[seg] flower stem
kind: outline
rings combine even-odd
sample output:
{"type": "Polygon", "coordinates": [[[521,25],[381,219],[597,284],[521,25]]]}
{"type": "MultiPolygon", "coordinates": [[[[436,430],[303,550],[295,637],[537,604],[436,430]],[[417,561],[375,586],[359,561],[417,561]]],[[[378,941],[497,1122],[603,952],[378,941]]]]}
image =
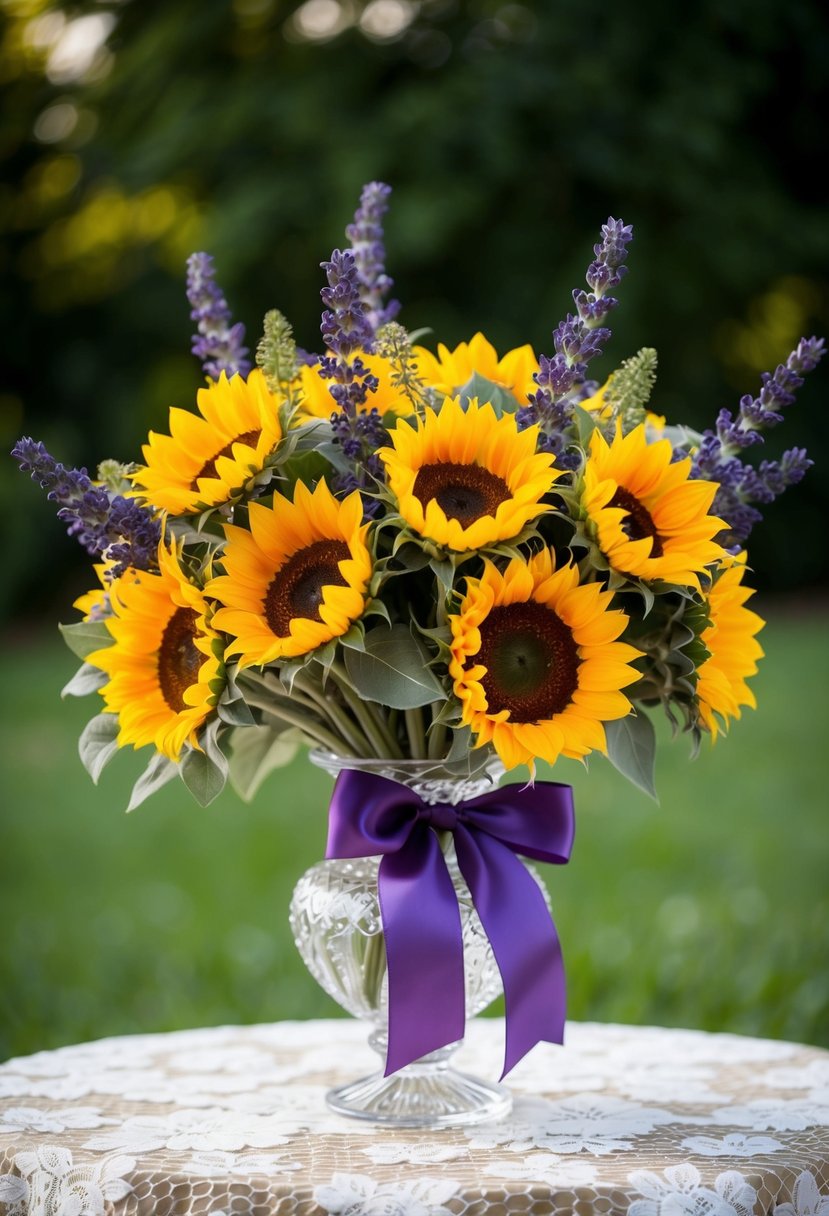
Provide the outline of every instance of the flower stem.
{"type": "Polygon", "coordinates": [[[445,723],[436,721],[438,715],[443,708],[443,702],[433,702],[431,707],[432,713],[432,724],[428,733],[428,759],[443,759],[446,748],[447,730],[445,723]]]}
{"type": "Polygon", "coordinates": [[[366,939],[366,943],[361,972],[363,992],[366,1002],[371,1009],[377,1010],[380,1006],[382,983],[387,967],[387,959],[384,933],[380,931],[366,939]]]}
{"type": "Polygon", "coordinates": [[[402,752],[397,742],[392,736],[380,714],[374,714],[371,702],[363,702],[350,684],[346,672],[335,662],[330,669],[331,676],[336,682],[348,707],[353,713],[371,744],[377,757],[382,758],[402,758],[402,752]]]}
{"type": "Polygon", "coordinates": [[[372,756],[372,746],[365,733],[361,732],[345,710],[335,703],[334,699],[316,687],[304,671],[296,676],[295,686],[313,701],[321,715],[328,718],[330,722],[349,743],[357,756],[372,756]]]}
{"type": "Polygon", "coordinates": [[[298,728],[308,737],[323,747],[337,755],[350,754],[350,746],[347,741],[328,730],[320,723],[291,708],[286,707],[272,699],[259,698],[249,695],[246,699],[248,704],[261,710],[268,716],[278,719],[298,728]]]}
{"type": "Polygon", "coordinates": [[[412,759],[426,759],[426,745],[422,710],[418,708],[406,709],[404,713],[410,752],[412,759]]]}

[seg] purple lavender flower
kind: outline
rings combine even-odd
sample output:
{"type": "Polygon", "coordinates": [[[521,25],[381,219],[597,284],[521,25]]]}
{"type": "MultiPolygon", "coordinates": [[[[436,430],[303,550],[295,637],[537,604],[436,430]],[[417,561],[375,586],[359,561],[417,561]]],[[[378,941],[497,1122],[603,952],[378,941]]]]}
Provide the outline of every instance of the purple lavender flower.
{"type": "Polygon", "coordinates": [[[793,402],[806,374],[817,366],[824,352],[823,339],[802,339],[783,365],[779,364],[774,373],[763,373],[761,393],[755,398],[748,394],[741,399],[737,419],[726,408],[719,412],[715,430],[705,430],[692,462],[691,477],[714,481],[720,484],[711,511],[727,522],[728,530],[717,538],[729,548],[738,549],[744,545],[754,525],[762,520],[762,514],[753,504],[767,505],[775,500],[786,488],[799,482],[813,463],[807,456],[805,449],[794,448],[784,453],[780,460],[763,461],[757,469],[740,459],[737,453],[765,441],[760,431],[777,425],[783,418],[782,411],[793,402]]]}
{"type": "Polygon", "coordinates": [[[539,389],[529,396],[529,404],[517,412],[517,421],[521,430],[537,422],[544,437],[543,446],[554,452],[567,467],[573,467],[573,460],[566,460],[567,432],[573,420],[573,407],[581,394],[588,362],[600,353],[611,332],[600,324],[618,303],[617,299],[605,293],[620,283],[628,268],[623,263],[633,232],[632,227],[610,217],[602,229],[602,240],[594,246],[594,260],[587,269],[586,280],[590,291],[576,289],[572,292],[577,315],[568,314],[553,333],[555,353],[552,357],[541,355],[539,372],[534,377],[539,389]]]}
{"type": "Polygon", "coordinates": [[[251,363],[247,360],[248,348],[243,345],[245,330],[243,323],[233,324],[230,309],[215,279],[212,257],[203,251],[191,254],[187,261],[187,295],[191,308],[191,319],[197,322],[198,332],[193,335],[192,353],[202,361],[205,374],[214,380],[219,378],[222,371],[229,377],[236,373],[246,377],[251,369],[251,363]]]}
{"type": "MultiPolygon", "coordinates": [[[[322,263],[327,275],[327,285],[320,293],[326,308],[322,315],[321,333],[330,354],[321,357],[319,373],[322,378],[330,380],[329,391],[336,406],[330,418],[335,441],[340,444],[352,467],[349,471],[339,474],[334,483],[335,492],[343,494],[355,489],[371,489],[382,477],[382,469],[376,454],[378,448],[385,445],[387,436],[377,409],[362,410],[370,392],[376,391],[379,381],[367,368],[358,352],[371,352],[374,347],[374,334],[368,319],[366,306],[361,299],[356,257],[352,251],[333,250],[330,261],[322,263]]],[[[364,497],[366,513],[370,514],[374,500],[364,497]]]]}
{"type": "Polygon", "coordinates": [[[24,436],[11,451],[22,471],[28,473],[35,482],[48,491],[47,499],[59,505],[58,517],[66,523],[69,535],[74,536],[91,556],[101,555],[115,563],[109,574],[116,579],[129,568],[148,569],[155,565],[161,533],[160,525],[148,509],[120,495],[111,494],[104,488],[93,484],[85,469],[67,469],[50,455],[42,443],[24,436]]]}
{"type": "Polygon", "coordinates": [[[391,187],[381,182],[371,182],[363,187],[359,206],[352,222],[346,229],[346,234],[351,244],[356,266],[360,298],[366,308],[366,318],[373,334],[383,325],[395,318],[400,308],[400,302],[393,299],[384,304],[384,298],[393,285],[393,281],[385,272],[385,254],[382,219],[388,208],[388,198],[391,193],[391,187]]]}

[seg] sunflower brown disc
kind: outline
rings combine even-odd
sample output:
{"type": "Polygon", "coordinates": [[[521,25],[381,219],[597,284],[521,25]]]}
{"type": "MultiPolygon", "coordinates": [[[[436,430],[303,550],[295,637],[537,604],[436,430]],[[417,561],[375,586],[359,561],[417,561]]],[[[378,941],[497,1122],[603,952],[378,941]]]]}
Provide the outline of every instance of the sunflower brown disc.
{"type": "Polygon", "coordinates": [[[477,464],[465,464],[453,462],[438,462],[424,465],[417,472],[412,492],[426,508],[429,501],[434,500],[448,518],[455,519],[464,527],[468,527],[483,516],[494,516],[499,505],[511,497],[509,486],[503,479],[477,464]]]}
{"type": "Polygon", "coordinates": [[[553,610],[537,601],[494,606],[480,625],[481,645],[472,662],[486,666],[488,672],[480,681],[487,698],[489,714],[509,709],[511,723],[534,723],[548,720],[567,707],[578,684],[579,652],[570,630],[553,610]]]}
{"type": "Polygon", "coordinates": [[[337,540],[319,540],[293,554],[277,572],[268,587],[264,600],[264,613],[269,626],[277,637],[287,637],[290,633],[290,622],[297,618],[319,621],[324,586],[348,586],[347,581],[340,571],[338,563],[352,556],[347,542],[337,540]]]}
{"type": "Polygon", "coordinates": [[[198,481],[202,478],[215,478],[217,474],[217,460],[222,457],[232,457],[234,444],[240,443],[250,446],[255,446],[261,434],[261,430],[253,429],[238,435],[206,462],[192,480],[190,488],[194,491],[199,490],[198,481]]]}
{"type": "Polygon", "coordinates": [[[163,632],[158,657],[158,677],[160,689],[166,703],[175,714],[185,709],[184,692],[198,681],[199,670],[206,657],[196,648],[193,640],[197,632],[197,612],[188,608],[178,608],[173,614],[163,632]]]}
{"type": "Polygon", "coordinates": [[[623,487],[619,487],[608,504],[609,507],[620,508],[629,513],[621,523],[622,529],[629,538],[634,541],[648,538],[652,540],[651,558],[663,557],[663,548],[661,540],[650,514],[638,498],[623,487]]]}

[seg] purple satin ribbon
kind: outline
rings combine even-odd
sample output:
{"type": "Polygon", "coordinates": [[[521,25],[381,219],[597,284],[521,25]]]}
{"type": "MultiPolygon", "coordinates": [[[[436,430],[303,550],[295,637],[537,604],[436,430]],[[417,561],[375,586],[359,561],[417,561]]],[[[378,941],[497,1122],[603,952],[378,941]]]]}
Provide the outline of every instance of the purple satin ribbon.
{"type": "Polygon", "coordinates": [[[456,805],[428,805],[409,787],[375,774],[346,769],[337,779],[330,806],[326,858],[351,858],[381,855],[378,885],[387,956],[389,991],[389,1020],[386,1076],[431,1052],[463,1038],[465,1027],[463,948],[459,906],[435,830],[449,830],[453,835],[458,864],[494,953],[503,981],[506,1015],[505,1076],[538,1041],[563,1042],[566,990],[560,941],[540,889],[516,854],[559,865],[568,862],[575,832],[571,786],[541,781],[532,786],[509,785],[456,805]]]}

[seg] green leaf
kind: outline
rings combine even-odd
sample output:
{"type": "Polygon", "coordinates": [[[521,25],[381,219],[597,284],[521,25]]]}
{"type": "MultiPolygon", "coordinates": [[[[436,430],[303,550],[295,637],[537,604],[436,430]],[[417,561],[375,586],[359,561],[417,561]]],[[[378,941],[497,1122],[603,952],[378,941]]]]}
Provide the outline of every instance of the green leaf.
{"type": "Polygon", "coordinates": [[[365,631],[361,622],[355,622],[346,633],[340,636],[338,640],[342,646],[360,651],[365,650],[365,631]]]}
{"type": "Polygon", "coordinates": [[[117,738],[119,727],[117,715],[110,713],[102,713],[93,718],[85,727],[79,739],[79,754],[83,764],[96,785],[101,773],[108,762],[118,750],[117,738]]]}
{"type": "Polygon", "coordinates": [[[451,746],[446,758],[446,764],[452,764],[468,758],[472,749],[473,740],[469,726],[463,726],[454,730],[451,746]]]}
{"type": "Polygon", "coordinates": [[[113,643],[113,638],[104,621],[82,621],[77,623],[67,625],[60,624],[59,629],[66,644],[78,658],[83,660],[91,653],[113,643]]]}
{"type": "Polygon", "coordinates": [[[61,691],[61,697],[74,696],[85,696],[100,689],[108,680],[107,674],[100,669],[89,664],[84,663],[61,691]]]}
{"type": "MultiPolygon", "coordinates": [[[[322,477],[330,474],[330,462],[317,450],[296,452],[283,464],[280,471],[287,484],[291,497],[297,481],[301,481],[308,486],[312,485],[322,477]]],[[[283,486],[281,492],[288,493],[283,486]]]]}
{"type": "Polygon", "coordinates": [[[134,810],[150,796],[174,778],[179,775],[179,766],[172,761],[162,753],[155,752],[147,767],[135,783],[132,790],[127,812],[134,810]]]}
{"type": "Polygon", "coordinates": [[[585,449],[593,432],[596,428],[598,424],[596,416],[589,411],[584,409],[576,403],[573,407],[573,414],[576,424],[577,433],[580,445],[585,449]]]}
{"type": "Polygon", "coordinates": [[[447,593],[451,591],[453,587],[456,567],[454,562],[451,559],[443,560],[432,558],[429,563],[430,567],[438,580],[447,593]]]}
{"type": "Polygon", "coordinates": [[[241,696],[232,699],[220,700],[216,707],[217,713],[222,722],[232,726],[250,726],[255,725],[255,718],[250,708],[241,696]]]}
{"type": "Polygon", "coordinates": [[[652,722],[646,714],[641,711],[618,720],[605,723],[605,730],[608,748],[608,757],[615,768],[646,794],[658,801],[654,781],[654,772],[656,739],[652,722]]]}
{"type": "Polygon", "coordinates": [[[390,626],[392,623],[387,605],[380,598],[373,598],[368,602],[363,614],[363,619],[373,616],[377,616],[381,618],[390,626]]]}
{"type": "Polygon", "coordinates": [[[408,540],[402,532],[397,535],[394,544],[394,561],[400,563],[399,570],[388,564],[384,570],[384,576],[389,578],[402,574],[414,572],[423,568],[429,563],[429,555],[422,547],[408,540]]]}
{"type": "Polygon", "coordinates": [[[284,766],[292,760],[300,745],[297,733],[292,728],[280,733],[267,725],[248,728],[241,728],[234,731],[231,739],[232,751],[229,764],[230,781],[241,798],[249,802],[255,795],[268,775],[276,769],[284,766]]]}
{"type": "Polygon", "coordinates": [[[226,782],[228,773],[228,762],[218,745],[216,735],[219,724],[214,722],[202,734],[200,741],[204,751],[191,748],[185,752],[180,764],[181,777],[190,792],[201,806],[207,806],[220,794],[226,782]]]}
{"type": "Polygon", "coordinates": [[[350,650],[345,651],[346,669],[355,689],[361,696],[390,708],[403,709],[416,708],[445,697],[443,689],[428,665],[431,657],[428,649],[420,640],[415,638],[407,626],[399,624],[389,629],[383,626],[370,630],[365,636],[365,652],[350,650]]]}
{"type": "Polygon", "coordinates": [[[473,398],[477,398],[479,404],[491,403],[498,418],[506,413],[514,413],[518,405],[516,398],[506,389],[476,372],[459,391],[461,401],[464,405],[473,398]]]}

